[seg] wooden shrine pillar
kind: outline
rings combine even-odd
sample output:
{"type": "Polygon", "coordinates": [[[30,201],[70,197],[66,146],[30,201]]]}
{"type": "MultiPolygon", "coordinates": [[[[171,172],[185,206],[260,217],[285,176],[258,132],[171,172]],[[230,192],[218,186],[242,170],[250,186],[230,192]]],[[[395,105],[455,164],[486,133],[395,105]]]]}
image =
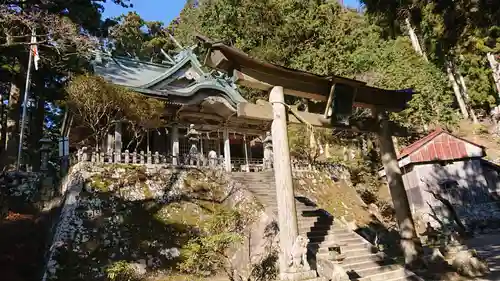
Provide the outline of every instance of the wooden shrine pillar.
{"type": "Polygon", "coordinates": [[[179,158],[179,131],[178,126],[179,125],[176,124],[172,125],[172,139],[171,137],[172,145],[172,154],[173,158],[172,159],[172,163],[173,165],[177,165],[180,163],[179,158]]]}
{"type": "Polygon", "coordinates": [[[387,115],[384,111],[375,111],[376,116],[379,123],[379,130],[378,135],[380,146],[381,157],[394,207],[397,221],[401,238],[401,244],[405,257],[405,263],[408,265],[413,265],[419,262],[419,258],[422,251],[421,241],[417,235],[411,211],[400,168],[398,162],[394,145],[392,138],[392,133],[389,127],[389,121],[387,115]]]}
{"type": "Polygon", "coordinates": [[[224,140],[224,155],[225,171],[228,172],[232,172],[231,158],[230,151],[230,145],[229,132],[228,128],[224,128],[223,134],[224,140]]]}
{"type": "Polygon", "coordinates": [[[114,160],[120,162],[121,160],[122,146],[123,148],[122,137],[122,123],[119,122],[115,124],[114,141],[114,150],[117,156],[117,159],[114,160]]]}
{"type": "Polygon", "coordinates": [[[280,247],[279,265],[281,280],[285,280],[285,277],[289,270],[288,260],[291,255],[293,245],[298,235],[297,215],[296,210],[292,178],[292,174],[287,129],[287,112],[284,102],[284,91],[282,86],[274,86],[270,93],[269,101],[272,105],[273,109],[273,120],[271,129],[273,146],[273,159],[277,201],[280,247]]]}
{"type": "Polygon", "coordinates": [[[104,153],[112,153],[114,149],[114,137],[113,133],[111,133],[108,129],[108,132],[106,138],[103,143],[103,147],[104,153]]]}

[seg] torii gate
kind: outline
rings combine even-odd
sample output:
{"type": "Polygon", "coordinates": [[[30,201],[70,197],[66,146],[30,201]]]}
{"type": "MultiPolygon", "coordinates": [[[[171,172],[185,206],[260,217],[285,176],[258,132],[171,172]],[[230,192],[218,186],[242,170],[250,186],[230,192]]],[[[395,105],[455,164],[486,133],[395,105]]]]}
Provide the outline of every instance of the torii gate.
{"type": "Polygon", "coordinates": [[[235,82],[245,86],[270,92],[269,102],[247,103],[238,103],[237,112],[238,117],[261,120],[272,120],[272,136],[274,155],[274,171],[276,185],[281,254],[280,259],[280,275],[284,280],[288,269],[286,259],[290,256],[293,244],[298,234],[297,220],[290,162],[290,155],[287,132],[287,120],[292,123],[301,123],[294,115],[288,115],[283,95],[289,95],[319,101],[326,101],[326,108],[324,114],[305,112],[295,112],[299,117],[313,126],[367,132],[376,132],[379,138],[382,162],[386,173],[389,187],[393,201],[401,237],[401,245],[405,255],[405,262],[410,265],[418,261],[421,250],[421,244],[416,232],[394,146],[392,135],[405,135],[404,130],[399,129],[388,120],[387,111],[397,112],[403,110],[414,93],[407,90],[400,91],[386,90],[367,86],[365,82],[334,76],[321,76],[310,73],[290,69],[268,63],[258,61],[237,49],[219,42],[214,42],[209,39],[199,35],[198,39],[209,50],[205,59],[205,65],[231,74],[235,82]],[[339,123],[336,117],[344,118],[351,115],[353,107],[362,107],[371,109],[372,117],[353,124],[339,123]]]}

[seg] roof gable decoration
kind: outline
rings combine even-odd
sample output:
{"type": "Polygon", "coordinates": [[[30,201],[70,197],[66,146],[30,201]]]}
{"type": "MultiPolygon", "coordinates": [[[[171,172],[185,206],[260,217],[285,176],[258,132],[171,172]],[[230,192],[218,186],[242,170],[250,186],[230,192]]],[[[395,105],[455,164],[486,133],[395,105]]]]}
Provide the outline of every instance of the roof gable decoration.
{"type": "Polygon", "coordinates": [[[172,58],[166,57],[170,59],[164,64],[157,64],[124,57],[115,57],[108,53],[96,52],[96,58],[93,62],[94,72],[108,81],[115,84],[131,88],[133,90],[145,94],[172,99],[189,99],[201,91],[209,92],[213,96],[219,95],[225,98],[234,109],[238,103],[246,101],[237,90],[237,86],[233,83],[232,78],[218,71],[205,72],[194,51],[195,47],[190,47],[182,50],[172,58]]]}
{"type": "MultiPolygon", "coordinates": [[[[467,140],[454,135],[442,129],[437,129],[437,130],[401,150],[401,152],[398,156],[398,163],[400,168],[410,164],[438,161],[457,160],[471,158],[481,158],[486,155],[484,147],[467,140]]],[[[382,170],[380,174],[383,177],[385,174],[382,170]]]]}

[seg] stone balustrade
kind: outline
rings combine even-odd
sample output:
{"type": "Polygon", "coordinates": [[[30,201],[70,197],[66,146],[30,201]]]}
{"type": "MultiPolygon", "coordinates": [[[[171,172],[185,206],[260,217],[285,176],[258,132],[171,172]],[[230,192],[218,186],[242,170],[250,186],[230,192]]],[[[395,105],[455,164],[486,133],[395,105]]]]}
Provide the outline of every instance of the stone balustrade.
{"type": "MultiPolygon", "coordinates": [[[[71,165],[81,162],[88,162],[100,164],[125,164],[148,165],[162,165],[204,167],[219,169],[223,169],[224,165],[224,157],[218,157],[210,159],[200,154],[194,160],[192,156],[187,155],[181,156],[165,155],[158,152],[130,152],[127,150],[121,153],[114,152],[110,153],[104,152],[97,152],[90,149],[82,148],[76,154],[71,156],[71,165]]],[[[339,164],[324,162],[316,162],[312,164],[307,161],[296,160],[292,160],[291,164],[293,172],[325,172],[332,175],[337,178],[348,180],[346,174],[348,174],[347,168],[339,164]]],[[[251,159],[237,158],[231,158],[232,171],[258,172],[265,170],[265,160],[252,158],[251,159]]]]}

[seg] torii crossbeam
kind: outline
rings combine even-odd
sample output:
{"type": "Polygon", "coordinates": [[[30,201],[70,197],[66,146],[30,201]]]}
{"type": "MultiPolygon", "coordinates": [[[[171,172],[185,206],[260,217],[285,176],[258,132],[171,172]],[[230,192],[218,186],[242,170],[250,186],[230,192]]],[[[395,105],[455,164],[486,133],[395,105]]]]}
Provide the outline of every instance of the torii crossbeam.
{"type": "MultiPolygon", "coordinates": [[[[284,94],[322,102],[326,102],[324,114],[299,111],[300,117],[314,126],[354,130],[364,132],[376,132],[379,136],[381,155],[395,209],[401,236],[401,242],[407,265],[417,262],[422,247],[416,233],[401,173],[397,162],[396,153],[392,139],[393,131],[402,136],[407,133],[391,124],[387,117],[387,111],[398,112],[405,109],[413,94],[411,90],[386,90],[367,86],[364,82],[336,76],[323,76],[287,68],[257,60],[235,48],[199,35],[197,39],[208,49],[204,64],[233,76],[235,82],[251,88],[270,91],[269,103],[261,102],[257,104],[239,103],[237,112],[238,116],[250,119],[272,120],[272,135],[274,154],[274,166],[277,198],[281,253],[280,258],[280,276],[282,280],[290,280],[288,261],[294,241],[298,235],[297,220],[290,162],[287,131],[287,106],[284,102],[284,94]],[[349,115],[354,107],[370,108],[372,112],[372,117],[356,124],[340,124],[332,121],[337,114],[349,115]]],[[[291,123],[299,121],[290,116],[291,123]]]]}

